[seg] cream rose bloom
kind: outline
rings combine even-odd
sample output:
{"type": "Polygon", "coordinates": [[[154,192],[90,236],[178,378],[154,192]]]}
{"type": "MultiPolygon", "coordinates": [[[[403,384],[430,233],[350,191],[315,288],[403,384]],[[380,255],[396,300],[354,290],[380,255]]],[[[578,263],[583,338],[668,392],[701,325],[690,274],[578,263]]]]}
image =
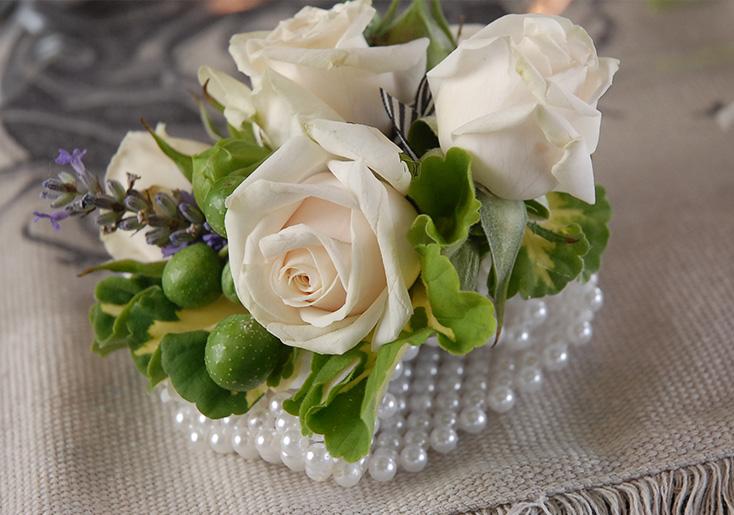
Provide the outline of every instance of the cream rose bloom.
{"type": "Polygon", "coordinates": [[[434,100],[441,149],[460,147],[472,153],[474,179],[500,197],[511,199],[533,199],[551,191],[567,192],[589,203],[595,202],[593,169],[590,155],[595,151],[599,137],[601,114],[597,109],[597,102],[610,85],[619,65],[619,60],[598,57],[592,40],[583,29],[564,18],[539,15],[509,15],[497,20],[460,43],[458,48],[427,75],[434,100]]]}
{"type": "MultiPolygon", "coordinates": [[[[191,191],[192,186],[173,162],[160,150],[152,136],[147,131],[132,131],[127,133],[109,164],[105,176],[105,180],[115,180],[126,186],[128,182],[127,173],[133,173],[141,178],[135,182],[136,189],[142,190],[154,187],[169,191],[175,189],[191,191]]],[[[109,255],[114,259],[131,259],[143,262],[157,261],[162,259],[161,249],[147,243],[145,237],[145,231],[134,232],[116,231],[108,234],[101,233],[101,239],[109,255]]],[[[205,144],[190,140],[170,137],[165,133],[165,126],[159,125],[155,131],[178,151],[188,154],[198,153],[209,147],[205,144]]]]}
{"type": "Polygon", "coordinates": [[[199,71],[199,81],[202,86],[206,84],[208,93],[224,107],[224,115],[228,123],[238,129],[245,123],[252,123],[255,135],[260,142],[264,142],[274,148],[278,148],[293,135],[303,134],[303,124],[312,119],[325,119],[342,121],[342,117],[318,98],[297,84],[272,70],[267,70],[263,76],[257,89],[253,91],[246,85],[225,73],[202,65],[199,71]]]}
{"type": "Polygon", "coordinates": [[[237,188],[227,200],[228,209],[225,220],[228,237],[230,267],[239,298],[255,319],[286,344],[325,354],[341,354],[371,335],[372,345],[376,347],[394,340],[407,323],[413,311],[408,291],[420,272],[418,258],[407,239],[408,231],[417,214],[404,195],[410,182],[410,174],[399,156],[399,149],[375,128],[339,122],[319,120],[306,124],[307,135],[296,135],[283,145],[237,188]]]}
{"type": "Polygon", "coordinates": [[[355,0],[334,6],[330,11],[306,6],[292,18],[282,21],[271,32],[255,32],[236,35],[231,39],[230,50],[239,70],[251,78],[255,91],[271,70],[289,79],[321,100],[337,113],[345,121],[366,124],[384,131],[391,127],[379,94],[380,87],[405,103],[410,103],[426,70],[426,51],[429,42],[425,37],[405,44],[370,48],[362,34],[376,13],[369,0],[355,0]]]}

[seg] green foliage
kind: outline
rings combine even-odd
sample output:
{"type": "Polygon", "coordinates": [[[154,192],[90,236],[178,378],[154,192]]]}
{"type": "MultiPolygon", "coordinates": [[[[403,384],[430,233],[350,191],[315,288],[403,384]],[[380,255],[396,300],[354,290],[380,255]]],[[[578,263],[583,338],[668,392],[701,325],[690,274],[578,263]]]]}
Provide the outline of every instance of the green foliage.
{"type": "Polygon", "coordinates": [[[90,267],[78,275],[82,276],[99,271],[108,271],[122,273],[129,273],[152,278],[161,278],[166,261],[160,261],[143,263],[129,259],[122,260],[115,260],[106,262],[90,267]]]}
{"type": "Polygon", "coordinates": [[[284,403],[284,407],[292,414],[300,416],[304,434],[316,433],[324,435],[325,445],[332,455],[354,463],[368,453],[372,440],[378,407],[395,366],[404,352],[406,345],[419,345],[429,337],[432,331],[427,325],[427,317],[425,311],[419,307],[412,317],[409,325],[395,341],[382,346],[377,352],[370,351],[367,344],[339,356],[314,355],[311,372],[303,386],[293,397],[284,403]]]}
{"type": "Polygon", "coordinates": [[[174,302],[181,307],[194,308],[208,304],[216,300],[221,294],[221,274],[224,265],[217,253],[204,243],[197,243],[179,251],[169,260],[165,266],[162,278],[162,286],[167,298],[174,302]]]}
{"type": "Polygon", "coordinates": [[[207,372],[217,385],[228,390],[240,392],[254,389],[267,380],[274,371],[282,369],[292,352],[292,348],[284,345],[248,314],[237,314],[228,317],[219,322],[209,335],[206,347],[205,362],[207,372]]]}
{"type": "Polygon", "coordinates": [[[176,391],[185,399],[196,404],[197,409],[203,414],[210,418],[216,419],[235,414],[243,414],[258,400],[267,389],[266,385],[246,392],[234,392],[223,388],[217,385],[208,374],[205,364],[205,351],[209,334],[205,331],[193,331],[191,332],[165,335],[160,345],[161,362],[162,368],[170,379],[176,391]]]}
{"type": "Polygon", "coordinates": [[[230,175],[246,177],[255,170],[264,159],[270,154],[269,150],[248,141],[232,138],[227,138],[219,141],[214,145],[201,153],[194,156],[193,161],[192,182],[194,195],[198,205],[204,207],[207,196],[215,183],[221,179],[230,175]]]}
{"type": "Polygon", "coordinates": [[[184,176],[190,181],[192,180],[194,164],[193,156],[182,153],[177,150],[167,142],[166,142],[164,138],[156,133],[144,120],[141,120],[145,128],[154,139],[162,152],[174,162],[184,176]]]}
{"type": "Polygon", "coordinates": [[[455,354],[464,354],[486,343],[496,330],[496,322],[494,308],[490,300],[475,291],[462,290],[461,282],[468,284],[472,282],[464,269],[462,279],[447,255],[453,256],[465,244],[472,226],[480,220],[481,203],[476,199],[471,170],[471,159],[465,151],[452,147],[444,158],[434,155],[428,155],[421,160],[419,172],[411,183],[409,194],[421,213],[410,228],[409,239],[420,256],[422,284],[425,290],[418,298],[418,302],[424,302],[428,315],[429,325],[438,332],[439,342],[444,349],[455,354]]]}
{"type": "Polygon", "coordinates": [[[558,293],[571,281],[580,276],[585,280],[598,270],[600,266],[601,256],[608,242],[609,232],[607,225],[611,216],[611,209],[602,187],[597,186],[596,191],[597,200],[594,205],[587,204],[566,193],[549,193],[547,197],[549,206],[549,218],[545,220],[528,224],[523,237],[523,244],[514,267],[510,281],[508,296],[518,293],[524,298],[539,297],[558,293]]]}
{"type": "Polygon", "coordinates": [[[522,201],[501,199],[486,191],[481,191],[479,197],[482,203],[481,214],[481,225],[488,243],[492,260],[492,266],[488,282],[488,289],[495,303],[499,328],[501,330],[504,311],[504,306],[507,296],[509,282],[516,259],[522,243],[526,225],[527,215],[526,204],[522,201]]]}
{"type": "Polygon", "coordinates": [[[398,15],[398,6],[401,0],[394,0],[383,17],[369,28],[367,36],[371,44],[379,46],[400,44],[424,37],[429,39],[429,45],[427,51],[428,66],[429,70],[439,63],[456,48],[457,42],[442,11],[440,0],[413,0],[406,10],[398,15]]]}
{"type": "Polygon", "coordinates": [[[418,157],[422,157],[429,151],[440,147],[437,131],[436,121],[435,117],[429,117],[416,120],[409,129],[408,138],[408,144],[413,151],[418,157]]]}

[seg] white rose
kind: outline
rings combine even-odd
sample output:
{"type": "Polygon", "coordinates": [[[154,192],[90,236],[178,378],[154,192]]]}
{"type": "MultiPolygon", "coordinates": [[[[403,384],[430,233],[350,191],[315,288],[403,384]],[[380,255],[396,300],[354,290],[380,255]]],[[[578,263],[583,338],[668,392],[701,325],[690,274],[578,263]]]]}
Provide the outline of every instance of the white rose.
{"type": "Polygon", "coordinates": [[[399,149],[375,128],[339,122],[319,120],[307,124],[308,135],[297,135],[283,145],[243,182],[227,200],[225,223],[229,240],[229,259],[234,282],[239,298],[255,319],[286,344],[320,353],[341,354],[371,335],[374,347],[395,340],[413,312],[408,290],[420,272],[418,258],[407,239],[408,231],[417,214],[405,196],[411,176],[399,156],[399,149]]]}
{"type": "Polygon", "coordinates": [[[199,70],[199,83],[207,86],[207,92],[224,107],[224,115],[228,123],[238,129],[245,121],[254,124],[255,135],[263,140],[273,148],[277,148],[295,134],[303,134],[303,124],[309,120],[316,119],[342,120],[341,116],[318,98],[292,81],[271,70],[265,72],[256,90],[252,91],[243,83],[223,72],[203,66],[199,70]]]}
{"type": "Polygon", "coordinates": [[[440,144],[443,151],[457,145],[473,154],[473,171],[475,180],[499,196],[510,199],[533,199],[551,191],[567,192],[587,202],[595,202],[593,170],[590,155],[595,151],[599,137],[601,114],[597,109],[597,102],[610,85],[619,65],[619,60],[598,57],[592,40],[584,30],[564,18],[538,15],[509,15],[497,20],[460,43],[458,48],[427,75],[435,103],[440,144]]]}
{"type": "MultiPolygon", "coordinates": [[[[116,180],[124,186],[128,184],[127,173],[133,173],[141,178],[135,182],[135,189],[143,190],[154,187],[169,191],[175,189],[191,191],[192,186],[173,162],[160,150],[152,136],[147,131],[132,131],[127,133],[109,164],[105,176],[105,180],[116,180]]],[[[131,259],[143,262],[157,261],[162,259],[161,249],[147,243],[145,237],[145,231],[131,232],[119,230],[108,234],[101,233],[101,239],[108,253],[114,259],[131,259]]],[[[167,136],[164,125],[159,125],[155,131],[178,151],[188,154],[198,153],[209,147],[205,144],[186,139],[174,138],[167,136]]]]}
{"type": "Polygon", "coordinates": [[[383,107],[379,93],[380,87],[405,103],[411,103],[417,88],[426,70],[426,52],[428,40],[423,38],[405,44],[370,48],[362,34],[376,12],[368,0],[356,0],[334,6],[330,11],[306,6],[292,18],[280,22],[273,31],[248,33],[236,35],[231,39],[230,50],[239,70],[250,77],[256,91],[268,70],[273,70],[296,83],[323,101],[346,121],[370,125],[386,131],[391,125],[383,107]]]}

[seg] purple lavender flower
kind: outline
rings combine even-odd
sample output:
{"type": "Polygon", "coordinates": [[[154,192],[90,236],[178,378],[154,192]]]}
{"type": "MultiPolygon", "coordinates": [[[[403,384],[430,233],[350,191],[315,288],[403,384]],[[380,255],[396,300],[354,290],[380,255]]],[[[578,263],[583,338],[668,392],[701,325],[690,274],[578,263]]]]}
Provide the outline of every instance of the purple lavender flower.
{"type": "Polygon", "coordinates": [[[69,217],[69,213],[64,210],[49,213],[45,213],[37,211],[34,211],[34,217],[33,221],[37,222],[42,219],[48,219],[50,222],[54,231],[59,231],[61,227],[59,222],[69,217]]]}
{"type": "Polygon", "coordinates": [[[205,233],[202,236],[202,240],[213,250],[218,252],[220,250],[227,244],[227,240],[215,232],[213,230],[206,221],[203,225],[205,233]]]}
{"type": "Polygon", "coordinates": [[[64,166],[69,165],[79,174],[85,173],[86,169],[83,160],[88,150],[84,149],[79,149],[75,148],[70,152],[65,149],[59,149],[58,154],[55,160],[56,164],[64,166]]]}

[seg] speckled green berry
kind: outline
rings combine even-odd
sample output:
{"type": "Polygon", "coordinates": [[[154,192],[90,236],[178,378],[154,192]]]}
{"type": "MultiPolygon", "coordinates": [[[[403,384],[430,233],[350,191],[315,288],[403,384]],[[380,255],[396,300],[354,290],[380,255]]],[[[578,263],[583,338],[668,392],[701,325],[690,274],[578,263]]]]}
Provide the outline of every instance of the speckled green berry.
{"type": "Polygon", "coordinates": [[[167,298],[179,306],[186,308],[194,308],[206,305],[217,299],[222,293],[221,285],[222,261],[214,251],[204,243],[197,243],[179,251],[169,260],[164,269],[162,279],[162,288],[167,298]]]}
{"type": "Polygon", "coordinates": [[[267,378],[288,356],[290,349],[247,314],[229,316],[220,322],[209,335],[205,351],[205,365],[208,373],[215,383],[225,389],[239,392],[251,390],[264,382],[267,378]]]}
{"type": "Polygon", "coordinates": [[[226,230],[224,222],[226,211],[225,201],[232,193],[244,180],[246,176],[234,172],[233,174],[222,178],[215,182],[207,194],[203,206],[203,212],[210,226],[216,232],[221,236],[226,237],[226,230]]]}
{"type": "Polygon", "coordinates": [[[222,291],[225,297],[230,301],[236,304],[240,304],[240,301],[237,295],[230,267],[229,262],[227,262],[222,272],[221,281],[221,285],[222,291]]]}

